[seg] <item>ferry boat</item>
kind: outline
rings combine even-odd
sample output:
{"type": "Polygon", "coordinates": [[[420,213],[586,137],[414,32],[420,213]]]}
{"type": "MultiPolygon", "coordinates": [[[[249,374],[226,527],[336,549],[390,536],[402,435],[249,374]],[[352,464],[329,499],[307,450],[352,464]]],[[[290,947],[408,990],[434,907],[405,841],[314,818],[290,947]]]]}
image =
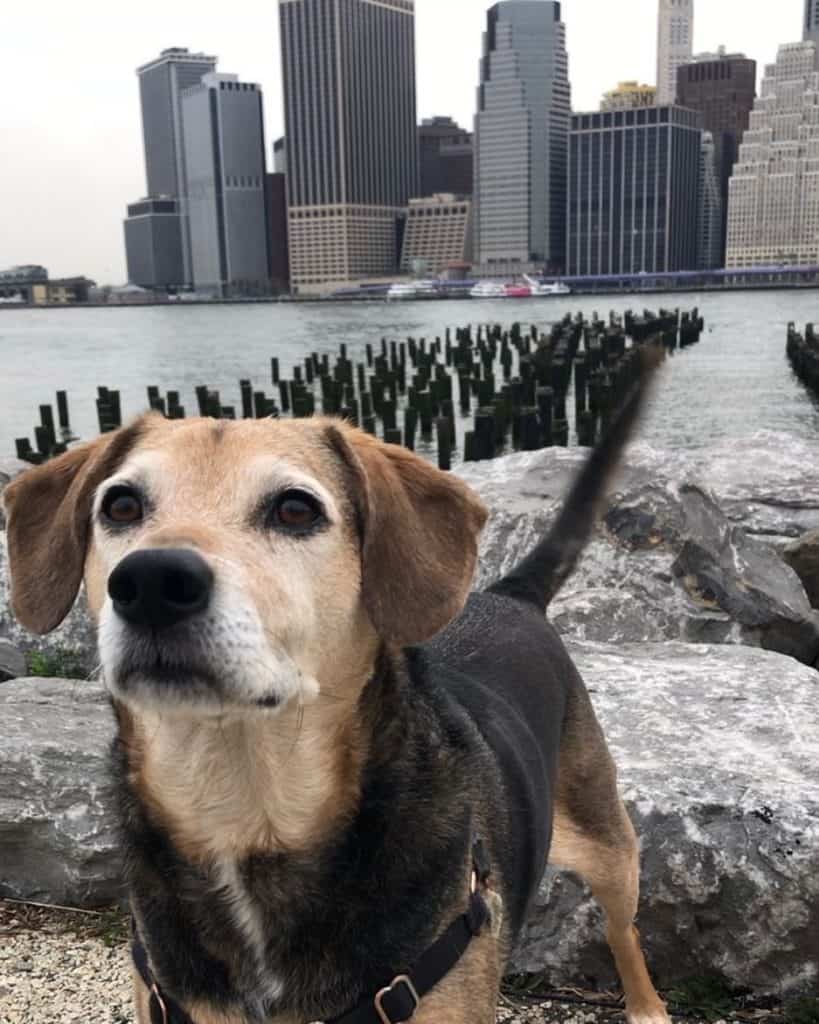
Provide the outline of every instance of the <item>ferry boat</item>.
{"type": "Polygon", "coordinates": [[[396,282],[390,286],[386,294],[387,301],[398,300],[404,300],[416,298],[419,294],[419,290],[415,282],[396,282]]]}
{"type": "Polygon", "coordinates": [[[481,281],[472,287],[469,294],[473,298],[505,298],[507,294],[505,285],[495,281],[481,281]]]}
{"type": "Polygon", "coordinates": [[[563,296],[571,294],[571,290],[568,286],[561,282],[542,283],[527,275],[523,275],[524,279],[529,287],[531,296],[543,297],[548,296],[563,296]]]}
{"type": "Polygon", "coordinates": [[[517,283],[513,284],[507,284],[505,287],[505,295],[509,298],[528,298],[533,294],[531,286],[527,284],[522,284],[517,283]]]}

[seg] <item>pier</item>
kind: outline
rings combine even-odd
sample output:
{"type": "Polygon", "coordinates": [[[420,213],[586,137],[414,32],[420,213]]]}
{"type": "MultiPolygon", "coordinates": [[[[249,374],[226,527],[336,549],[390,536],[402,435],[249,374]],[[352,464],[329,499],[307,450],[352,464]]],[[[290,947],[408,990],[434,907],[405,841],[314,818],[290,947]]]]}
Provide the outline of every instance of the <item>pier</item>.
{"type": "MultiPolygon", "coordinates": [[[[426,451],[434,449],[440,469],[450,469],[457,454],[466,462],[487,460],[510,451],[529,451],[554,445],[593,445],[635,377],[638,347],[656,343],[671,351],[699,342],[704,325],[698,310],[610,314],[607,319],[568,315],[545,331],[534,326],[486,324],[449,328],[433,339],[408,337],[403,341],[381,339],[379,345],[367,344],[361,361],[350,359],[346,345],[340,344],[336,356],[311,352],[286,375],[277,357],[271,357],[269,381],[262,390],[249,379],[240,380],[240,405],[224,404],[220,392],[204,383],[195,388],[195,406],[184,406],[179,389],[162,392],[156,384],[146,386],[147,407],[170,419],[182,419],[191,414],[224,419],[311,416],[317,413],[341,416],[386,441],[414,450],[421,441],[426,451]]],[[[56,417],[53,404],[41,404],[33,438],[16,438],[17,457],[36,464],[65,451],[73,440],[67,391],[56,394],[56,417]]],[[[99,430],[103,433],[116,429],[124,423],[119,390],[98,385],[96,403],[99,430]]]]}

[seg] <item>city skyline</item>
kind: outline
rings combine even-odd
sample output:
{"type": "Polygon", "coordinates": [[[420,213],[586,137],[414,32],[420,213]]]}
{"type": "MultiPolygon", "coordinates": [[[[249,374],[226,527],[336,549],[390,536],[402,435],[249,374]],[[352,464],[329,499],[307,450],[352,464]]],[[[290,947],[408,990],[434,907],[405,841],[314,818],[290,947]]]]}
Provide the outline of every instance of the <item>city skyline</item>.
{"type": "MultiPolygon", "coordinates": [[[[138,84],[133,70],[164,48],[178,45],[216,54],[222,66],[260,84],[265,93],[268,142],[281,134],[283,127],[277,10],[274,0],[237,0],[229,16],[181,2],[171,10],[147,0],[141,17],[124,35],[100,2],[92,0],[80,12],[59,8],[44,26],[34,26],[18,7],[8,13],[0,46],[0,86],[5,96],[19,95],[19,82],[27,81],[26,104],[9,103],[4,113],[5,141],[14,156],[0,167],[0,265],[29,262],[44,263],[55,276],[83,272],[103,283],[121,283],[126,279],[121,220],[125,206],[144,192],[144,178],[138,84]]],[[[654,80],[657,0],[632,0],[626,13],[596,0],[564,0],[574,110],[596,109],[601,95],[622,79],[654,80]]],[[[431,0],[417,0],[418,119],[435,115],[450,115],[466,128],[472,128],[481,42],[488,4],[485,0],[449,0],[444,11],[431,0]]],[[[739,0],[723,0],[718,10],[698,9],[693,51],[715,49],[720,43],[756,58],[760,66],[774,61],[777,44],[801,39],[805,0],[784,0],[773,33],[764,10],[750,12],[739,0]]]]}

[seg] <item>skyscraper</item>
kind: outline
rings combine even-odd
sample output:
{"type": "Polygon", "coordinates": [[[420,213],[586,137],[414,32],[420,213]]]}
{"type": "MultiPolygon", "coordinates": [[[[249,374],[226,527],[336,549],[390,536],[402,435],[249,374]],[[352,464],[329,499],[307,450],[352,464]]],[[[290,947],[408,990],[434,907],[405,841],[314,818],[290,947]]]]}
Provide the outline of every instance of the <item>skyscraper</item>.
{"type": "Polygon", "coordinates": [[[699,207],[697,241],[697,269],[715,269],[723,267],[723,225],[725,221],[716,146],[711,132],[705,131],[702,135],[699,188],[699,207]]]}
{"type": "Polygon", "coordinates": [[[402,220],[408,199],[418,193],[418,165],[416,135],[414,0],[279,0],[285,107],[291,282],[299,290],[320,290],[330,284],[396,271],[400,259],[402,220]]]}
{"type": "Polygon", "coordinates": [[[695,269],[697,264],[697,245],[701,143],[700,114],[680,107],[656,107],[576,114],[572,115],[569,173],[568,274],[576,275],[632,274],[695,269]]]}
{"type": "Polygon", "coordinates": [[[472,193],[474,173],[473,162],[473,141],[471,133],[463,129],[450,117],[434,117],[424,120],[418,129],[418,140],[420,160],[420,195],[424,197],[442,194],[468,195],[472,193]]]}
{"type": "Polygon", "coordinates": [[[267,217],[265,204],[266,170],[261,91],[257,85],[238,81],[238,76],[210,73],[182,94],[181,105],[183,121],[188,213],[191,243],[193,283],[198,291],[209,291],[220,296],[268,294],[270,284],[267,217]]]}
{"type": "Polygon", "coordinates": [[[819,0],[805,0],[805,14],[803,32],[803,41],[813,41],[819,44],[819,0]]]}
{"type": "Polygon", "coordinates": [[[718,177],[722,215],[718,266],[723,265],[727,224],[728,189],[730,177],[739,152],[739,145],[748,124],[756,93],[756,62],[740,54],[726,54],[723,48],[716,53],[700,54],[678,68],[677,89],[678,102],[683,106],[700,112],[703,120],[703,129],[713,136],[713,159],[718,177]]]}
{"type": "Polygon", "coordinates": [[[489,8],[483,42],[475,132],[475,199],[477,204],[476,235],[477,261],[484,266],[495,265],[500,269],[541,263],[556,271],[563,267],[565,250],[567,148],[571,106],[564,24],[561,20],[561,4],[555,0],[502,0],[489,8]]]}
{"type": "Polygon", "coordinates": [[[676,102],[677,70],[680,65],[690,60],[693,50],[694,8],[694,0],[659,0],[657,60],[657,103],[661,105],[670,104],[676,102]]]}
{"type": "Polygon", "coordinates": [[[177,200],[182,259],[182,275],[179,283],[190,283],[192,279],[191,253],[185,194],[185,159],[182,124],[181,97],[183,92],[200,81],[203,75],[213,71],[216,65],[216,58],[200,53],[190,53],[187,48],[174,47],[162,51],[159,57],[138,68],[148,197],[170,197],[177,200]]]}
{"type": "Polygon", "coordinates": [[[817,67],[817,44],[812,41],[780,45],[775,63],[766,66],[760,93],[755,103],[729,186],[729,198],[726,266],[731,267],[751,267],[776,263],[801,264],[819,264],[819,71],[817,67]]]}

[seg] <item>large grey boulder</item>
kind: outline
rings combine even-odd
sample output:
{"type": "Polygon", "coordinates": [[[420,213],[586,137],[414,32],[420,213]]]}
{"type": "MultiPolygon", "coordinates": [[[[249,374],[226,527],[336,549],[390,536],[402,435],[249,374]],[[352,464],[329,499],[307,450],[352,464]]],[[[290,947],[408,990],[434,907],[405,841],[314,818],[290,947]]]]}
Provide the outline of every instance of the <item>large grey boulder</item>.
{"type": "MultiPolygon", "coordinates": [[[[15,458],[2,457],[0,460],[0,498],[2,497],[2,493],[8,483],[18,475],[30,467],[30,464],[15,458]]],[[[2,500],[0,500],[0,529],[5,528],[5,522],[2,504],[2,500]]]]}
{"type": "Polygon", "coordinates": [[[107,755],[113,732],[113,716],[101,683],[39,678],[14,680],[0,687],[0,895],[75,905],[102,903],[122,895],[118,849],[107,769],[107,755]]]}
{"type": "MultiPolygon", "coordinates": [[[[818,981],[819,969],[819,682],[815,672],[784,656],[738,646],[699,646],[676,643],[611,645],[573,642],[569,646],[586,680],[619,767],[621,787],[642,839],[644,880],[640,923],[653,970],[662,985],[716,969],[730,982],[760,992],[800,989],[818,981]]],[[[23,679],[0,687],[0,850],[0,894],[90,905],[120,894],[113,805],[107,785],[106,756],[114,725],[100,684],[23,679]]],[[[555,984],[607,985],[614,980],[597,907],[574,878],[549,871],[513,966],[517,971],[545,972],[555,984]]]]}
{"type": "Polygon", "coordinates": [[[27,663],[25,655],[10,643],[0,640],[0,682],[25,676],[27,672],[27,663]]]}
{"type": "Polygon", "coordinates": [[[800,577],[811,604],[814,608],[819,608],[819,529],[809,531],[797,540],[788,545],[782,552],[782,557],[800,577]]]}
{"type": "Polygon", "coordinates": [[[9,481],[31,467],[28,463],[12,458],[0,459],[0,641],[5,641],[24,654],[38,654],[45,669],[55,674],[69,673],[73,676],[87,677],[93,673],[97,665],[95,633],[89,617],[84,596],[81,592],[75,606],[59,629],[46,637],[36,637],[19,625],[11,612],[7,546],[2,506],[2,493],[9,481]]]}
{"type": "MultiPolygon", "coordinates": [[[[788,992],[817,986],[819,975],[819,677],[787,657],[744,647],[668,644],[616,645],[569,643],[570,650],[587,684],[619,769],[620,786],[641,839],[643,882],[639,923],[652,970],[663,986],[708,971],[718,971],[729,983],[758,992],[788,992]]],[[[521,972],[544,972],[556,984],[614,984],[612,961],[604,944],[600,911],[575,878],[549,870],[513,966],[521,972]]]]}
{"type": "MultiPolygon", "coordinates": [[[[770,647],[812,663],[819,644],[815,615],[807,608],[804,588],[794,573],[778,567],[766,542],[778,549],[819,523],[819,464],[808,444],[790,436],[763,431],[749,438],[721,443],[703,451],[661,450],[641,442],[631,445],[604,518],[577,571],[551,607],[552,620],[563,634],[578,639],[625,642],[679,639],[697,642],[737,642],[770,647]],[[712,535],[717,539],[707,549],[710,562],[699,562],[700,573],[675,573],[675,564],[687,543],[697,544],[700,520],[684,497],[685,487],[699,489],[705,502],[714,502],[712,535]],[[702,581],[718,570],[724,582],[731,553],[741,549],[743,570],[713,601],[702,581]],[[756,583],[749,599],[738,600],[747,572],[756,583]],[[751,611],[752,624],[736,612],[739,606],[751,611]],[[760,544],[746,543],[746,534],[758,536],[760,544]]],[[[480,492],[493,512],[482,542],[478,582],[485,585],[511,567],[547,530],[587,454],[583,449],[552,448],[459,467],[457,472],[480,492]]],[[[63,625],[47,638],[32,637],[14,621],[9,608],[5,535],[0,528],[0,637],[24,652],[41,654],[47,671],[62,675],[68,662],[74,675],[92,675],[96,665],[94,634],[82,595],[63,625]]],[[[0,482],[27,464],[8,459],[7,473],[0,462],[0,482]]]]}
{"type": "Polygon", "coordinates": [[[86,601],[82,592],[68,616],[57,630],[44,637],[35,636],[22,627],[13,616],[11,609],[6,532],[0,529],[0,638],[27,655],[37,654],[48,672],[87,678],[95,672],[97,661],[95,631],[88,613],[86,601]]]}
{"type": "MultiPolygon", "coordinates": [[[[551,615],[560,632],[575,639],[620,642],[680,639],[688,641],[755,644],[795,656],[811,665],[819,655],[819,623],[797,575],[779,559],[776,549],[819,518],[819,471],[796,440],[763,432],[751,440],[729,442],[704,452],[669,452],[639,442],[629,448],[600,524],[575,573],[552,605],[551,615]],[[771,472],[782,497],[760,483],[761,474],[771,472]]],[[[482,540],[478,582],[483,586],[507,572],[548,530],[587,454],[582,450],[553,448],[460,467],[457,472],[482,495],[492,513],[482,540]]]]}

